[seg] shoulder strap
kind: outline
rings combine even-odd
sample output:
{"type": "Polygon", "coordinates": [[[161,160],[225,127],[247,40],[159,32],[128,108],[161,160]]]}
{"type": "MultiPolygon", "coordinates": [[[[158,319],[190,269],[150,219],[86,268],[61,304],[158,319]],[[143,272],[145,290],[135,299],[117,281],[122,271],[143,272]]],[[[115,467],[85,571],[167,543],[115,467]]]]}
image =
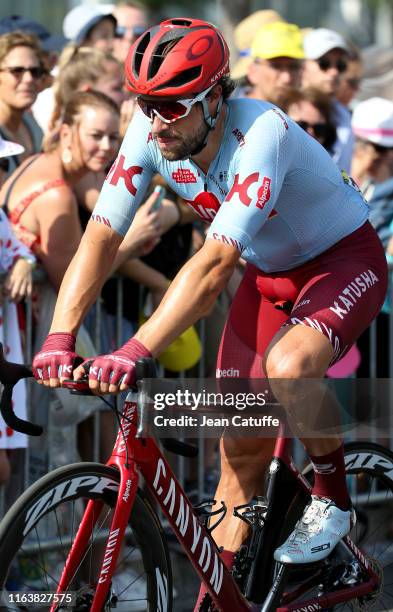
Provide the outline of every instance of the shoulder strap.
{"type": "MultiPolygon", "coordinates": [[[[3,209],[7,216],[9,215],[8,204],[11,193],[12,190],[15,184],[18,179],[29,166],[38,158],[40,154],[35,154],[28,162],[24,167],[17,172],[16,171],[15,176],[8,187],[3,204],[3,209]]],[[[0,132],[1,134],[1,129],[0,132]]]]}

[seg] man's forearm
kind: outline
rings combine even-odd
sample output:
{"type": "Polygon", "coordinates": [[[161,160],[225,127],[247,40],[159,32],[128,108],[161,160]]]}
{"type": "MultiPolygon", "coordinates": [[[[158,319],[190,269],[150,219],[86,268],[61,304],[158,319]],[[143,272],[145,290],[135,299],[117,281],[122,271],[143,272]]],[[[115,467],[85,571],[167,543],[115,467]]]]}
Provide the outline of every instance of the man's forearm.
{"type": "Polygon", "coordinates": [[[153,355],[157,355],[187,328],[209,312],[219,294],[225,286],[232,273],[239,256],[235,249],[228,249],[225,258],[221,258],[220,254],[216,255],[213,244],[210,251],[205,246],[187,262],[170,286],[158,308],[149,319],[138,331],[135,336],[153,355]]]}
{"type": "Polygon", "coordinates": [[[96,299],[109,273],[120,242],[122,238],[111,230],[97,224],[90,224],[83,237],[77,252],[71,262],[62,282],[51,327],[51,332],[68,332],[76,334],[85,315],[96,299]]]}

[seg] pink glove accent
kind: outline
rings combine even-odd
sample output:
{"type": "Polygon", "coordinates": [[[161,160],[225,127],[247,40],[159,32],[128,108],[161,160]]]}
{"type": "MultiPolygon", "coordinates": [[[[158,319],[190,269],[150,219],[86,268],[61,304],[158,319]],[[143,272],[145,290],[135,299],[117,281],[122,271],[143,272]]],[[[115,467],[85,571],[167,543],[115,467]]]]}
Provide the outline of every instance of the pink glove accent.
{"type": "Polygon", "coordinates": [[[89,372],[89,378],[95,380],[116,385],[123,383],[129,387],[134,386],[136,379],[136,363],[138,359],[152,356],[150,352],[144,345],[134,338],[132,338],[119,349],[111,354],[97,356],[91,364],[89,372]]]}
{"type": "Polygon", "coordinates": [[[50,378],[71,377],[75,360],[78,356],[75,351],[76,338],[72,333],[60,332],[58,333],[52,333],[48,335],[44,342],[40,352],[35,355],[32,366],[33,374],[36,379],[48,380],[50,378]]]}

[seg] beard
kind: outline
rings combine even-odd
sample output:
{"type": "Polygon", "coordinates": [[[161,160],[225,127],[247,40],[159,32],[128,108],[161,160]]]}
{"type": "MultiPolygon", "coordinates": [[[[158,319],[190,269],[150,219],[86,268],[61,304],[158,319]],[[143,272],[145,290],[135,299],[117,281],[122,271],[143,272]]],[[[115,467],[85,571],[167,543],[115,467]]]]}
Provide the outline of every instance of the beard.
{"type": "Polygon", "coordinates": [[[174,130],[172,131],[171,126],[166,130],[159,133],[153,133],[153,138],[156,140],[161,153],[164,158],[169,161],[178,161],[187,159],[200,152],[206,144],[210,129],[204,121],[203,121],[198,129],[191,135],[183,135],[178,133],[174,130]],[[177,139],[170,145],[170,147],[162,149],[159,142],[157,141],[157,137],[165,138],[165,137],[177,139]]]}

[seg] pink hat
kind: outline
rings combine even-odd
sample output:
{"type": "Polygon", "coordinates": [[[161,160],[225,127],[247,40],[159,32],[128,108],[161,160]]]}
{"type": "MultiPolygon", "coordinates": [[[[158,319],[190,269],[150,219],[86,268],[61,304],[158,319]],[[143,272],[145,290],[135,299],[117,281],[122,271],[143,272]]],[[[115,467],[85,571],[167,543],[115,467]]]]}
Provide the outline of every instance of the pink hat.
{"type": "Polygon", "coordinates": [[[355,108],[352,118],[352,127],[355,135],[362,139],[381,146],[389,148],[393,148],[393,101],[380,97],[372,97],[358,104],[355,108]]]}

